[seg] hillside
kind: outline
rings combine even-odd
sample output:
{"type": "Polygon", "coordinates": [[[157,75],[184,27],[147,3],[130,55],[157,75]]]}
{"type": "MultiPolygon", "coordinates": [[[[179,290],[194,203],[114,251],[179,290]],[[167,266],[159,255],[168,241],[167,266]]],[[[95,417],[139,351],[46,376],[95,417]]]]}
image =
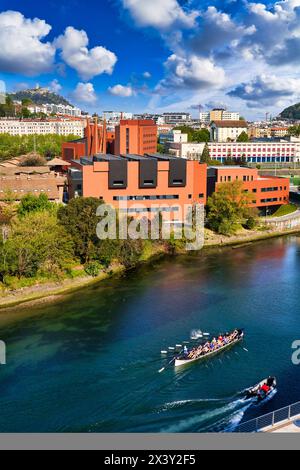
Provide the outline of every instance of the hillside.
{"type": "Polygon", "coordinates": [[[9,95],[11,99],[17,101],[21,101],[25,99],[30,99],[34,103],[38,105],[49,104],[57,104],[68,105],[72,106],[66,99],[59,95],[45,88],[34,88],[36,89],[23,90],[9,95]]]}
{"type": "Polygon", "coordinates": [[[300,120],[300,103],[298,103],[285,109],[280,115],[281,118],[287,119],[300,120]]]}

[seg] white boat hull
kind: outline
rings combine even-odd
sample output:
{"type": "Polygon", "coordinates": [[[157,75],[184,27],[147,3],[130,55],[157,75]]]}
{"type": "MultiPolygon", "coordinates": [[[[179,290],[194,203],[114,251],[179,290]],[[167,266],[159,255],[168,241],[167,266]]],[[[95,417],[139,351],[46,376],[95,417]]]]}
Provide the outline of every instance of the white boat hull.
{"type": "Polygon", "coordinates": [[[180,367],[194,363],[199,361],[204,360],[213,356],[220,353],[225,350],[228,349],[243,340],[243,336],[241,337],[240,337],[235,341],[227,345],[226,345],[219,349],[203,356],[199,356],[198,358],[185,360],[183,359],[176,359],[175,362],[175,367],[180,367]]]}

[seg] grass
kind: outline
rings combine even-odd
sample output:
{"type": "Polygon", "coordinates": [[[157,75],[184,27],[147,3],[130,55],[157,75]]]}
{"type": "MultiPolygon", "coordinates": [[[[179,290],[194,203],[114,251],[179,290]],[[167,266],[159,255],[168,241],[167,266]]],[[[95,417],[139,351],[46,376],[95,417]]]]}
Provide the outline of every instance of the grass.
{"type": "Polygon", "coordinates": [[[289,205],[283,205],[271,216],[274,217],[280,217],[294,213],[298,209],[296,205],[292,204],[287,204],[289,205]]]}

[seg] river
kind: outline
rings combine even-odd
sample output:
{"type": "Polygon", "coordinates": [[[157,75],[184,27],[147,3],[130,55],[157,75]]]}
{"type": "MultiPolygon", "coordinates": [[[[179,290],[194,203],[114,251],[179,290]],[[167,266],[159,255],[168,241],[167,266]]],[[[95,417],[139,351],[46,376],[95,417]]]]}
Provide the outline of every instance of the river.
{"type": "Polygon", "coordinates": [[[300,338],[300,237],[293,236],[253,244],[245,247],[216,249],[196,255],[159,260],[130,273],[125,277],[110,279],[66,296],[54,303],[26,306],[0,313],[0,338],[7,344],[7,366],[0,366],[0,432],[183,432],[232,431],[240,421],[252,418],[300,400],[300,367],[292,364],[292,342],[300,338]],[[206,362],[176,370],[171,366],[162,373],[157,372],[168,362],[160,354],[161,350],[189,339],[191,330],[197,328],[214,334],[236,328],[245,328],[246,336],[244,343],[206,362]],[[277,376],[279,386],[277,395],[272,400],[258,408],[250,407],[241,400],[241,391],[271,374],[277,376]]]}

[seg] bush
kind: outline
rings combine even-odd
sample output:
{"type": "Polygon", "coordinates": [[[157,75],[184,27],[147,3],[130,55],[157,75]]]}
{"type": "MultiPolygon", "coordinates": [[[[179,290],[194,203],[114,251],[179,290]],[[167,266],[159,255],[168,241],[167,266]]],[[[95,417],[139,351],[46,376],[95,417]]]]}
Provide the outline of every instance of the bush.
{"type": "Polygon", "coordinates": [[[257,219],[256,221],[255,217],[249,217],[244,226],[245,228],[249,230],[253,230],[257,225],[257,219]]]}
{"type": "Polygon", "coordinates": [[[85,266],[85,273],[92,277],[97,277],[100,273],[103,268],[103,267],[99,262],[95,261],[93,262],[91,262],[86,265],[85,266]]]}

